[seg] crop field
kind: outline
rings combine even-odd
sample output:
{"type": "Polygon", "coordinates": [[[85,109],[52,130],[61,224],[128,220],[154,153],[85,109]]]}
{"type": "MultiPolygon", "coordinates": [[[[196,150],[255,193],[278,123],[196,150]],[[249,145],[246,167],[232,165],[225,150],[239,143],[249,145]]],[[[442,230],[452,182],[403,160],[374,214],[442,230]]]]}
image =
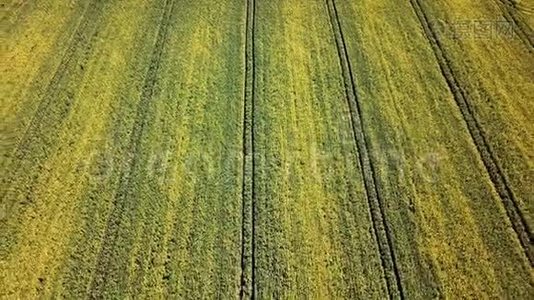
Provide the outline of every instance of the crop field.
{"type": "Polygon", "coordinates": [[[0,129],[0,299],[131,299],[534,299],[534,2],[523,0],[225,0],[69,0],[4,0],[0,5],[1,42],[0,129]]]}

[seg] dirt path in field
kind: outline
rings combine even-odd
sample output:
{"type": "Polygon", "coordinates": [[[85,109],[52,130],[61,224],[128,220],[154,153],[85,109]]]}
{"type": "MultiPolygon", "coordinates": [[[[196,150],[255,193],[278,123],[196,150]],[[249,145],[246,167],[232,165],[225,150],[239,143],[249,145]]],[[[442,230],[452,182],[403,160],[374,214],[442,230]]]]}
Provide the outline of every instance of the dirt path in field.
{"type": "Polygon", "coordinates": [[[363,125],[360,105],[358,101],[358,96],[344,38],[335,2],[334,0],[327,0],[327,3],[331,25],[334,32],[337,48],[345,86],[347,100],[350,111],[350,118],[358,150],[369,206],[374,230],[379,249],[390,298],[397,298],[404,299],[404,295],[399,271],[397,265],[393,244],[391,231],[385,216],[383,199],[381,199],[378,187],[373,164],[369,154],[369,150],[363,125]]]}
{"type": "Polygon", "coordinates": [[[466,123],[474,143],[478,151],[497,192],[502,200],[508,216],[523,248],[526,255],[530,261],[531,265],[534,266],[533,236],[529,229],[524,216],[520,209],[513,193],[509,186],[501,168],[497,163],[495,156],[490,147],[478,121],[475,117],[471,106],[470,105],[469,95],[462,87],[456,78],[452,68],[451,64],[437,35],[430,24],[428,17],[423,8],[419,0],[411,0],[412,6],[420,22],[426,36],[432,48],[441,70],[442,74],[446,81],[452,93],[466,123]]]}

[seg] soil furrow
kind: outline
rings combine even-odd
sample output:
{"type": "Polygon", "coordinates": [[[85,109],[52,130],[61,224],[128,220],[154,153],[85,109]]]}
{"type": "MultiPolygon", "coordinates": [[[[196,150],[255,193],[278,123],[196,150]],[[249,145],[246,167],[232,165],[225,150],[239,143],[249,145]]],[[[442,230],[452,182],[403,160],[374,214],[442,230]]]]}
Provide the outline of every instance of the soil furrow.
{"type": "Polygon", "coordinates": [[[252,299],[256,299],[256,291],[257,289],[255,280],[256,274],[256,246],[255,242],[256,232],[256,223],[257,215],[255,189],[255,185],[254,176],[256,172],[255,161],[256,154],[254,139],[255,141],[255,127],[254,125],[255,109],[254,101],[255,103],[254,91],[256,83],[255,64],[254,55],[255,51],[254,34],[256,21],[255,16],[256,4],[256,0],[248,0],[251,2],[250,7],[251,12],[250,15],[250,45],[249,49],[250,53],[249,57],[250,63],[250,68],[249,72],[251,73],[250,85],[251,91],[250,95],[251,113],[251,136],[250,140],[251,144],[251,157],[252,161],[251,163],[252,185],[251,189],[252,195],[251,203],[252,207],[251,212],[252,217],[251,238],[252,251],[251,252],[251,295],[252,299]]]}
{"type": "Polygon", "coordinates": [[[254,264],[253,242],[254,220],[253,213],[254,191],[254,165],[253,128],[254,124],[253,119],[254,66],[254,51],[253,46],[254,32],[254,0],[246,0],[246,7],[245,44],[245,72],[243,96],[244,101],[243,112],[243,158],[242,201],[242,231],[241,276],[240,299],[248,298],[252,296],[254,264]]]}
{"type": "Polygon", "coordinates": [[[444,48],[430,25],[428,18],[419,0],[410,0],[413,8],[421,24],[425,34],[432,48],[443,75],[451,91],[465,121],[474,143],[481,157],[482,161],[497,192],[501,198],[507,214],[517,235],[526,255],[533,267],[534,265],[533,236],[523,215],[518,205],[514,195],[507,182],[502,170],[497,161],[476,118],[470,105],[469,95],[462,87],[456,78],[450,62],[445,53],[444,48]]]}
{"type": "Polygon", "coordinates": [[[254,243],[255,227],[255,208],[254,177],[255,168],[254,163],[255,150],[254,147],[254,87],[255,83],[254,50],[255,4],[255,0],[246,0],[245,51],[245,81],[243,95],[244,99],[243,116],[243,157],[242,222],[241,286],[240,291],[240,299],[255,298],[255,287],[254,283],[255,271],[255,247],[254,243]]]}
{"type": "Polygon", "coordinates": [[[380,197],[379,189],[377,185],[373,163],[369,154],[369,149],[363,124],[360,105],[358,101],[358,96],[345,42],[336,6],[335,1],[331,0],[327,0],[328,11],[332,28],[334,33],[344,81],[347,100],[350,111],[350,116],[353,132],[357,147],[367,196],[374,230],[380,253],[383,268],[390,298],[397,298],[404,299],[404,295],[399,272],[396,261],[391,231],[388,223],[385,217],[383,200],[380,197]]]}
{"type": "Polygon", "coordinates": [[[156,85],[158,71],[160,67],[162,54],[166,43],[169,25],[174,5],[174,0],[167,0],[155,43],[154,48],[145,80],[138,106],[134,125],[130,137],[124,168],[121,172],[117,192],[114,198],[112,211],[109,216],[106,227],[101,250],[98,256],[93,281],[91,284],[89,297],[97,298],[101,297],[101,289],[105,284],[109,270],[108,266],[113,258],[109,256],[111,255],[115,246],[115,240],[117,232],[121,224],[121,217],[125,212],[126,207],[128,200],[130,183],[133,171],[140,162],[138,153],[140,148],[142,136],[147,123],[149,108],[156,85]]]}

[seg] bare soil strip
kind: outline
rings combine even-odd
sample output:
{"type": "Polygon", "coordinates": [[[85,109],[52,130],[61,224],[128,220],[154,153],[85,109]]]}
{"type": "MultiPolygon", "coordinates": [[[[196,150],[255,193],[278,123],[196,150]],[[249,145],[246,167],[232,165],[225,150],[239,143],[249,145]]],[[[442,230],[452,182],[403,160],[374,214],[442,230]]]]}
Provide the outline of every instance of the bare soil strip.
{"type": "Polygon", "coordinates": [[[108,219],[103,241],[101,251],[98,257],[93,280],[90,291],[90,297],[97,298],[101,297],[101,289],[105,283],[107,278],[109,260],[112,259],[111,254],[115,246],[115,240],[116,234],[121,224],[121,217],[125,212],[126,204],[128,201],[131,173],[140,162],[138,154],[149,111],[149,105],[152,99],[159,69],[162,55],[167,39],[168,29],[171,18],[174,5],[174,0],[167,0],[163,17],[159,28],[150,63],[146,76],[139,103],[138,104],[137,113],[128,148],[125,167],[121,172],[118,189],[114,199],[112,211],[108,219]]]}
{"type": "Polygon", "coordinates": [[[254,89],[255,81],[254,58],[254,50],[255,0],[247,0],[246,5],[245,50],[245,78],[243,95],[244,99],[243,116],[243,165],[242,198],[242,231],[241,276],[240,299],[250,298],[254,298],[254,270],[255,248],[254,244],[255,224],[255,207],[254,203],[255,199],[254,188],[254,89]]]}
{"type": "Polygon", "coordinates": [[[350,63],[342,30],[334,0],[327,0],[328,9],[331,23],[334,33],[344,80],[347,99],[354,136],[357,145],[367,196],[369,203],[371,216],[374,230],[378,244],[383,268],[390,298],[397,298],[404,299],[404,295],[399,271],[397,266],[394,249],[391,231],[387,220],[385,219],[383,199],[381,199],[375,176],[374,166],[369,154],[369,150],[363,125],[360,105],[358,101],[358,95],[354,80],[354,77],[350,63]]]}
{"type": "Polygon", "coordinates": [[[502,200],[508,216],[523,248],[532,266],[534,265],[533,236],[529,229],[526,221],[518,205],[514,195],[508,184],[501,168],[498,164],[478,122],[475,117],[469,101],[469,96],[459,83],[455,76],[449,60],[446,55],[443,47],[436,34],[431,27],[427,16],[419,0],[410,0],[416,14],[430,43],[440,67],[442,73],[450,89],[466,123],[474,143],[478,151],[497,192],[502,200]]]}

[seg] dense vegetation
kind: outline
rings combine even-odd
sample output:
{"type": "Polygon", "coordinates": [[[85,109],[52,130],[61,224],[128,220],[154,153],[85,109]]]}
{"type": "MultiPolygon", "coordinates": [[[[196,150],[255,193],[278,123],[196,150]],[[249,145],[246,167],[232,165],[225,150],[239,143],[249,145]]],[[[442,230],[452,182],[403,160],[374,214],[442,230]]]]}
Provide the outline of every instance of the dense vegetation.
{"type": "Polygon", "coordinates": [[[527,1],[503,0],[375,1],[305,0],[231,0],[31,1],[9,0],[2,4],[0,19],[2,38],[0,125],[0,298],[192,298],[327,299],[534,298],[534,184],[534,59],[532,7],[527,1]]]}

